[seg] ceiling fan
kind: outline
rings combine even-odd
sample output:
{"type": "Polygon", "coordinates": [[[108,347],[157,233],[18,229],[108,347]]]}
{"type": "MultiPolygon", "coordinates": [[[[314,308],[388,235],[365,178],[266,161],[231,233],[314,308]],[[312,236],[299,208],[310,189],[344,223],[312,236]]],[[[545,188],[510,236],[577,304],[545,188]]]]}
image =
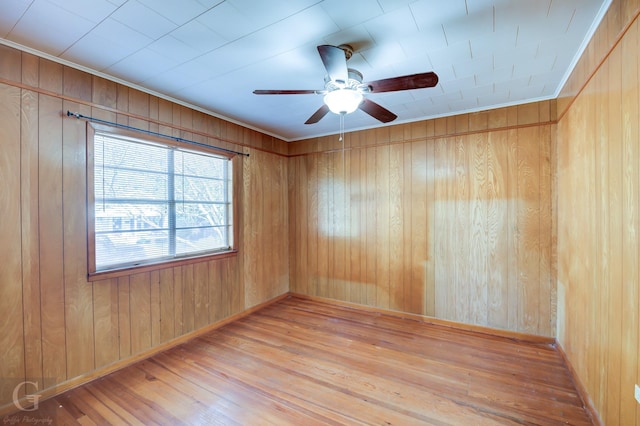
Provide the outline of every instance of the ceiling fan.
{"type": "Polygon", "coordinates": [[[338,46],[324,45],[316,46],[328,74],[325,78],[325,86],[323,90],[254,90],[253,94],[264,95],[319,94],[324,95],[324,103],[304,124],[313,124],[319,122],[329,111],[342,115],[348,114],[359,109],[382,122],[387,123],[396,119],[397,115],[365,97],[366,94],[398,91],[434,87],[438,82],[438,76],[433,72],[429,72],[384,79],[363,83],[363,76],[359,71],[347,67],[347,60],[353,55],[353,49],[350,45],[345,44],[338,46]]]}

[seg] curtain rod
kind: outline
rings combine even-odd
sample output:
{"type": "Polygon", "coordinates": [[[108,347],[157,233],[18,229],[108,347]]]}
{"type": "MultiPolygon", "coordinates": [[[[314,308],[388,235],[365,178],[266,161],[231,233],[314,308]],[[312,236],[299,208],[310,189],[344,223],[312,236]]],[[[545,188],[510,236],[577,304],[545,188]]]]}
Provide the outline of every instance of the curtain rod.
{"type": "Polygon", "coordinates": [[[70,111],[67,111],[67,116],[71,117],[72,116],[78,119],[82,119],[98,123],[110,125],[116,127],[122,128],[164,138],[171,139],[175,141],[194,145],[210,149],[213,148],[220,151],[249,157],[248,153],[241,152],[219,147],[209,145],[195,141],[160,133],[147,130],[113,122],[83,115],[79,113],[74,113],[70,111]]]}

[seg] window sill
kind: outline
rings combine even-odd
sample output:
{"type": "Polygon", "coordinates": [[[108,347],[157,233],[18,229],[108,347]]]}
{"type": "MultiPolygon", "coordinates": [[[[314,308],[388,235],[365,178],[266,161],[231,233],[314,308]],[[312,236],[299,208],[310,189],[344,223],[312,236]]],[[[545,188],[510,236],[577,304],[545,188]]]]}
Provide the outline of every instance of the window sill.
{"type": "Polygon", "coordinates": [[[136,274],[191,264],[223,259],[237,256],[238,249],[199,256],[154,263],[149,263],[137,266],[129,266],[121,268],[95,272],[88,273],[88,281],[92,282],[136,274]]]}

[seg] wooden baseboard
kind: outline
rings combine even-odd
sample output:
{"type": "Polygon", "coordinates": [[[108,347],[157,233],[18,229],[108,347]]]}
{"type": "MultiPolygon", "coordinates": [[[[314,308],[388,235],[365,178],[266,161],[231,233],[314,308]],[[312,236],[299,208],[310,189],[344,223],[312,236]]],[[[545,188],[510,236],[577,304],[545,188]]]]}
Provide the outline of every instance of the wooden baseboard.
{"type": "Polygon", "coordinates": [[[302,299],[319,301],[325,303],[376,313],[420,321],[424,323],[454,328],[456,329],[502,337],[523,342],[556,345],[556,339],[552,337],[543,336],[488,327],[440,319],[423,315],[385,309],[323,297],[290,292],[290,296],[302,299]]]}
{"type": "Polygon", "coordinates": [[[593,402],[586,389],[572,365],[560,342],[556,342],[556,348],[561,355],[566,366],[570,374],[575,387],[586,410],[591,418],[594,425],[600,426],[604,426],[604,424],[593,402]]]}
{"type": "MultiPolygon", "coordinates": [[[[38,392],[41,401],[48,399],[117,371],[135,363],[144,360],[169,349],[184,343],[232,322],[247,316],[267,306],[277,302],[289,296],[289,292],[281,295],[247,309],[224,319],[208,325],[202,328],[188,333],[169,341],[129,357],[99,368],[91,372],[73,378],[49,388],[42,390],[38,392]]],[[[6,416],[16,412],[17,408],[14,402],[0,406],[0,417],[6,416]]],[[[27,407],[31,404],[24,398],[19,401],[20,406],[27,407]]]]}

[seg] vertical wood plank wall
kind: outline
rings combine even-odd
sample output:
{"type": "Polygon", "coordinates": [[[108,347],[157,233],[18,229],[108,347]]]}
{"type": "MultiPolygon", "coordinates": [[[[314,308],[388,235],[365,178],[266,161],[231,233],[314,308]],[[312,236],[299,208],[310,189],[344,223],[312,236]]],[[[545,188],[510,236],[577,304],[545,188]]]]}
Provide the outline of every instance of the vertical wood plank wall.
{"type": "Polygon", "coordinates": [[[552,235],[551,147],[555,134],[555,101],[531,104],[346,134],[344,153],[336,135],[291,143],[289,170],[290,236],[290,286],[292,291],[461,322],[549,336],[555,333],[555,295],[552,235]]]}
{"type": "Polygon", "coordinates": [[[286,144],[281,141],[65,66],[0,45],[0,311],[3,317],[0,327],[0,408],[9,406],[15,385],[26,380],[37,381],[41,390],[87,374],[237,313],[288,291],[288,217],[286,144]],[[86,122],[66,117],[66,110],[228,148],[244,150],[251,155],[241,159],[242,181],[236,183],[240,200],[240,253],[234,257],[162,269],[89,283],[87,279],[86,238],[86,122]]]}
{"type": "Polygon", "coordinates": [[[614,1],[558,100],[559,112],[557,158],[558,236],[558,339],[605,425],[640,425],[640,405],[634,400],[634,384],[640,384],[640,256],[640,109],[640,25],[638,21],[640,1],[614,1]]]}

